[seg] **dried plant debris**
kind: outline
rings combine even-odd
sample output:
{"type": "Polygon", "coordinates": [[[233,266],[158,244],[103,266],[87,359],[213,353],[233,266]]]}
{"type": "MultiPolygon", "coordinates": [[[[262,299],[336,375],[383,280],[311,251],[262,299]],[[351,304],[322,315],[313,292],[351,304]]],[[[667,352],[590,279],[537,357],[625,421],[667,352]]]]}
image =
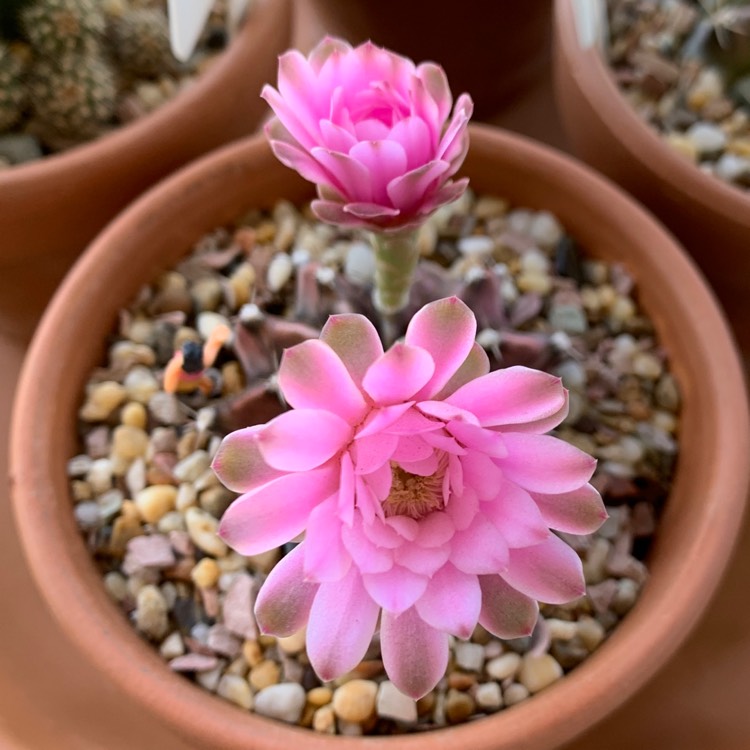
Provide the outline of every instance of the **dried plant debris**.
{"type": "Polygon", "coordinates": [[[209,465],[223,435],[238,426],[264,422],[283,410],[275,381],[281,350],[316,334],[329,314],[349,311],[374,316],[370,300],[375,265],[367,236],[321,224],[286,202],[278,203],[271,214],[251,213],[233,229],[220,229],[203,238],[175,269],[163,273],[123,310],[104,365],[92,373],[79,413],[81,451],[68,465],[74,513],[109,592],[138,632],[159,651],[169,667],[243,709],[329,734],[385,734],[432,729],[485,716],[522,701],[556,681],[588,657],[634,605],[647,578],[647,556],[669,488],[678,449],[679,392],[648,318],[639,310],[632,277],[625,268],[586,258],[552,214],[509,207],[502,199],[468,194],[427,221],[418,238],[422,258],[410,305],[401,322],[430,299],[456,293],[472,307],[480,323],[479,339],[495,367],[521,363],[559,374],[570,391],[570,415],[555,433],[600,459],[594,479],[611,516],[595,535],[565,538],[583,559],[588,594],[565,606],[545,606],[532,637],[502,642],[478,626],[469,642],[453,640],[448,671],[436,689],[417,702],[401,694],[384,674],[377,635],[361,665],[334,683],[321,684],[306,658],[304,632],[280,639],[260,634],[251,610],[263,578],[288,548],[248,558],[231,551],[216,533],[219,519],[235,495],[220,485],[209,465]],[[164,373],[176,353],[194,363],[195,386],[164,386],[164,373]],[[205,349],[224,325],[233,333],[215,354],[205,349]]]}
{"type": "Polygon", "coordinates": [[[661,133],[668,144],[704,171],[740,188],[750,189],[750,3],[743,0],[607,0],[610,31],[608,54],[618,84],[638,113],[661,133]]]}

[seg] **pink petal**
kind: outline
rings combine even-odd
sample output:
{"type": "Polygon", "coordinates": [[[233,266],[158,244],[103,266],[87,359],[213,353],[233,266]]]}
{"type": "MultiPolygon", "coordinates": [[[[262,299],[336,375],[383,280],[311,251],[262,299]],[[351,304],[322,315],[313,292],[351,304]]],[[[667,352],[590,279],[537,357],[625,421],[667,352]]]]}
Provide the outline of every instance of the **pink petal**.
{"type": "Polygon", "coordinates": [[[469,574],[487,574],[500,573],[508,567],[509,553],[508,548],[503,536],[492,523],[481,514],[477,514],[468,528],[455,534],[451,542],[451,551],[450,560],[459,570],[469,574]]]}
{"type": "Polygon", "coordinates": [[[421,461],[430,457],[435,450],[419,436],[405,436],[398,438],[398,444],[391,456],[391,460],[399,463],[403,462],[410,463],[421,461]]]}
{"type": "Polygon", "coordinates": [[[502,458],[507,455],[507,451],[502,434],[461,420],[453,420],[445,428],[462,444],[468,449],[480,451],[490,456],[502,458]]]}
{"type": "Polygon", "coordinates": [[[448,161],[433,160],[394,178],[387,185],[387,193],[392,205],[406,212],[412,212],[425,203],[425,197],[434,186],[436,182],[445,175],[449,168],[448,161]]]}
{"type": "Polygon", "coordinates": [[[559,494],[577,489],[591,478],[596,466],[596,460],[577,448],[559,439],[550,436],[505,432],[504,436],[508,454],[506,458],[496,459],[505,476],[528,490],[549,494],[559,494]]]}
{"type": "Polygon", "coordinates": [[[478,496],[479,500],[484,502],[493,500],[498,494],[502,481],[502,472],[490,457],[482,453],[471,452],[462,458],[462,464],[465,485],[474,489],[478,496]]]}
{"type": "Polygon", "coordinates": [[[291,50],[279,56],[278,65],[278,89],[280,94],[301,120],[317,123],[324,111],[319,90],[317,78],[307,59],[298,50],[291,50]]]}
{"type": "Polygon", "coordinates": [[[448,642],[448,634],[430,626],[420,617],[415,608],[411,608],[397,616],[385,611],[382,616],[380,637],[381,641],[381,651],[386,672],[400,691],[416,700],[422,697],[432,690],[444,674],[448,664],[449,647],[448,642]]]}
{"type": "Polygon", "coordinates": [[[448,182],[432,195],[426,204],[424,210],[420,209],[420,213],[431,213],[441,206],[451,203],[461,197],[470,183],[468,178],[461,178],[460,180],[448,182]]]}
{"type": "Polygon", "coordinates": [[[310,583],[304,580],[303,564],[305,551],[303,543],[296,547],[274,566],[257,595],[255,606],[255,616],[262,633],[285,637],[293,634],[300,630],[307,622],[311,606],[318,589],[318,584],[310,583]]]}
{"type": "Polygon", "coordinates": [[[423,595],[429,579],[425,576],[417,574],[401,566],[395,565],[389,570],[382,573],[363,574],[362,578],[366,589],[369,594],[384,610],[394,614],[400,614],[409,608],[423,595]]]}
{"type": "Polygon", "coordinates": [[[341,56],[352,51],[352,47],[342,39],[326,36],[315,46],[308,56],[308,61],[314,72],[319,73],[322,67],[331,56],[335,54],[341,56]]]}
{"type": "Polygon", "coordinates": [[[331,184],[336,185],[336,179],[328,172],[306,152],[296,147],[278,140],[270,140],[270,145],[275,156],[286,166],[297,171],[304,179],[317,184],[331,184]]]}
{"type": "Polygon", "coordinates": [[[474,520],[479,508],[479,502],[476,492],[471,488],[465,486],[463,493],[459,496],[453,496],[448,503],[445,511],[450,519],[453,526],[456,531],[462,531],[468,528],[474,520]]]}
{"type": "Polygon", "coordinates": [[[346,574],[351,564],[351,559],[341,539],[341,529],[342,525],[337,512],[338,496],[334,495],[315,508],[310,514],[306,529],[304,545],[305,549],[304,571],[306,580],[317,582],[339,581],[346,574]]]}
{"type": "Polygon", "coordinates": [[[233,548],[244,555],[255,555],[281,545],[295,537],[303,531],[313,508],[336,491],[338,484],[338,467],[329,465],[307,472],[285,475],[242,496],[233,502],[222,517],[218,535],[233,548]]]}
{"type": "Polygon", "coordinates": [[[387,138],[389,133],[389,128],[385,123],[377,119],[371,118],[366,118],[362,120],[356,120],[354,124],[355,135],[358,142],[373,141],[379,142],[387,138]]]}
{"type": "Polygon", "coordinates": [[[565,391],[559,378],[531,368],[517,366],[495,371],[467,383],[446,399],[447,402],[478,415],[482,426],[513,425],[536,421],[558,413],[565,403],[565,391]]]}
{"type": "Polygon", "coordinates": [[[360,428],[357,432],[356,439],[360,439],[366,437],[388,430],[396,422],[412,407],[413,401],[404,403],[387,406],[379,407],[370,412],[360,428]]]}
{"type": "Polygon", "coordinates": [[[482,596],[482,603],[479,621],[484,628],[497,637],[505,639],[512,639],[530,635],[537,621],[539,608],[536,600],[529,598],[510,586],[499,576],[480,576],[479,580],[482,596]]]}
{"type": "Polygon", "coordinates": [[[407,158],[406,171],[425,165],[429,160],[432,152],[431,143],[431,133],[429,128],[423,120],[415,117],[406,117],[395,124],[391,129],[388,138],[399,143],[403,147],[407,158]]]}
{"type": "Polygon", "coordinates": [[[351,527],[344,527],[341,531],[343,543],[361,573],[382,573],[391,569],[393,565],[393,554],[390,548],[380,546],[369,538],[366,533],[370,528],[382,525],[376,520],[369,524],[364,524],[360,519],[356,519],[351,527]]]}
{"type": "Polygon", "coordinates": [[[407,158],[404,147],[395,141],[370,139],[361,141],[350,150],[351,157],[364,165],[371,176],[372,182],[372,196],[373,202],[383,205],[387,205],[389,201],[386,187],[390,181],[406,172],[407,158]]]}
{"type": "Polygon", "coordinates": [[[589,484],[585,484],[581,487],[570,492],[554,495],[535,493],[531,494],[545,522],[549,527],[572,534],[590,534],[597,530],[606,519],[608,515],[600,495],[596,489],[589,484]]]}
{"type": "Polygon", "coordinates": [[[430,577],[448,561],[450,552],[449,546],[426,548],[413,544],[403,544],[395,549],[395,563],[417,574],[430,577]]]}
{"type": "MultiPolygon", "coordinates": [[[[381,504],[375,496],[374,491],[369,484],[365,482],[361,476],[355,476],[356,488],[356,507],[359,511],[364,524],[370,524],[374,523],[376,519],[383,519],[384,513],[381,504]]],[[[385,465],[385,467],[390,471],[390,465],[385,465]]],[[[377,472],[372,472],[369,476],[377,472]]]]}
{"type": "Polygon", "coordinates": [[[442,426],[439,422],[448,422],[455,419],[460,419],[466,422],[478,425],[479,423],[475,416],[471,413],[447,403],[444,401],[432,400],[417,402],[416,407],[419,411],[428,416],[433,417],[438,421],[436,426],[442,426]]]}
{"type": "Polygon", "coordinates": [[[259,430],[263,429],[264,425],[255,425],[228,434],[222,441],[212,463],[212,467],[220,480],[227,488],[235,492],[245,493],[279,478],[284,473],[268,466],[260,452],[255,437],[259,430]]]}
{"type": "Polygon", "coordinates": [[[352,525],[355,503],[355,477],[352,459],[349,453],[345,452],[341,457],[340,466],[340,477],[337,506],[338,513],[342,521],[348,525],[352,525]]]}
{"type": "Polygon", "coordinates": [[[439,392],[435,395],[435,399],[440,400],[444,400],[462,386],[471,381],[487,374],[490,370],[490,365],[488,356],[486,352],[478,343],[474,342],[472,348],[464,361],[456,372],[439,392]]]}
{"type": "MultiPolygon", "coordinates": [[[[443,425],[440,421],[423,416],[417,409],[409,409],[396,421],[384,428],[391,434],[404,435],[413,435],[442,429],[443,425]]],[[[411,407],[414,402],[408,402],[411,407]]]]}
{"type": "Polygon", "coordinates": [[[387,405],[406,401],[429,381],[433,374],[435,366],[428,352],[413,346],[398,343],[393,346],[371,365],[365,374],[362,383],[365,390],[376,403],[387,405]]]}
{"type": "Polygon", "coordinates": [[[330,347],[321,341],[312,339],[285,350],[279,368],[278,379],[281,390],[287,402],[295,408],[323,409],[337,414],[352,425],[358,424],[366,413],[367,406],[361,393],[349,374],[344,364],[330,347]]]}
{"type": "Polygon", "coordinates": [[[415,75],[412,77],[410,102],[411,114],[420,118],[427,122],[431,130],[435,132],[439,130],[443,123],[439,119],[439,109],[437,103],[431,96],[424,82],[415,75]]]}
{"type": "Polygon", "coordinates": [[[377,519],[371,523],[362,523],[362,530],[369,540],[377,547],[384,547],[388,549],[394,549],[403,544],[403,539],[399,533],[393,528],[380,519],[377,519]]]}
{"type": "Polygon", "coordinates": [[[469,94],[462,94],[456,102],[452,119],[437,149],[437,157],[453,163],[451,174],[455,173],[462,162],[468,147],[468,135],[467,124],[473,113],[473,103],[469,94]]]}
{"type": "Polygon", "coordinates": [[[389,460],[398,446],[399,440],[397,436],[384,433],[380,433],[356,440],[353,446],[355,457],[354,463],[356,474],[369,474],[378,469],[389,460]]]}
{"type": "Polygon", "coordinates": [[[464,573],[449,563],[433,575],[425,593],[417,602],[415,606],[420,617],[431,626],[464,639],[469,639],[476,626],[482,603],[481,590],[477,576],[464,573]]]}
{"type": "Polygon", "coordinates": [[[550,604],[560,604],[569,602],[585,594],[585,585],[580,557],[553,533],[542,544],[531,547],[510,550],[508,569],[502,573],[503,579],[512,587],[532,598],[550,604]]]}
{"type": "Polygon", "coordinates": [[[442,546],[452,538],[455,532],[455,527],[450,517],[444,512],[434,512],[420,520],[418,534],[415,541],[421,546],[430,547],[442,546]]]}
{"type": "Polygon", "coordinates": [[[361,202],[373,202],[374,195],[372,184],[372,178],[366,166],[353,156],[319,147],[314,147],[310,149],[311,155],[336,179],[336,183],[341,185],[343,191],[348,201],[361,202]]]}
{"type": "Polygon", "coordinates": [[[370,598],[365,590],[358,570],[353,566],[345,578],[336,582],[321,584],[316,595],[310,612],[307,634],[307,651],[310,663],[322,681],[332,680],[353,669],[363,658],[370,644],[375,628],[379,611],[377,604],[370,598]]]}
{"type": "Polygon", "coordinates": [[[442,429],[439,431],[426,432],[422,434],[422,439],[428,444],[445,452],[461,456],[465,455],[467,452],[453,437],[448,435],[442,429]]]}
{"type": "Polygon", "coordinates": [[[315,128],[311,129],[308,125],[304,113],[295,112],[294,108],[282,97],[278,91],[271,86],[265,84],[260,95],[271,107],[279,120],[289,133],[299,144],[303,149],[308,150],[317,145],[317,133],[315,128]]]}
{"type": "Polygon", "coordinates": [[[415,475],[427,477],[431,476],[438,471],[440,464],[437,456],[434,452],[424,459],[410,462],[399,459],[399,464],[403,470],[415,475]]]}
{"type": "Polygon", "coordinates": [[[408,345],[424,349],[430,354],[435,365],[434,373],[429,381],[416,396],[420,399],[429,399],[445,385],[464,361],[472,348],[476,331],[476,320],[468,307],[456,297],[451,297],[432,302],[425,306],[414,315],[407,328],[405,340],[408,345]]]}
{"type": "Polygon", "coordinates": [[[499,529],[506,541],[509,548],[528,547],[542,543],[550,534],[549,529],[536,504],[528,493],[513,482],[504,480],[495,499],[490,502],[480,504],[480,511],[499,529]]]}
{"type": "Polygon", "coordinates": [[[444,70],[438,65],[428,62],[420,64],[417,68],[416,74],[424,84],[427,91],[434,101],[437,106],[437,121],[441,123],[445,121],[449,114],[452,102],[452,96],[444,70]]]}
{"type": "Polygon", "coordinates": [[[414,541],[418,535],[419,525],[416,520],[406,516],[391,516],[384,521],[393,528],[405,539],[409,541],[414,541]]]}
{"type": "Polygon", "coordinates": [[[373,203],[357,202],[344,204],[344,212],[366,221],[381,220],[389,220],[399,215],[400,211],[398,209],[373,203]]]}
{"type": "Polygon", "coordinates": [[[372,228],[369,223],[350,214],[346,213],[342,204],[327,200],[313,200],[310,205],[313,213],[320,220],[331,224],[356,228],[372,228]]]}
{"type": "Polygon", "coordinates": [[[352,437],[352,427],[339,417],[331,412],[318,409],[298,409],[288,411],[273,419],[254,435],[263,458],[273,468],[285,471],[307,471],[323,464],[341,450],[352,437]]]}
{"type": "Polygon", "coordinates": [[[493,429],[509,429],[514,432],[518,432],[538,434],[543,434],[548,432],[562,423],[568,415],[569,409],[569,394],[567,390],[564,391],[564,402],[558,411],[546,417],[531,421],[509,426],[501,426],[493,429]]]}
{"type": "Polygon", "coordinates": [[[361,476],[360,478],[372,491],[375,497],[379,501],[383,501],[388,495],[390,491],[392,483],[392,471],[389,464],[384,464],[379,469],[361,476]]]}
{"type": "Polygon", "coordinates": [[[358,142],[354,135],[344,128],[328,119],[323,119],[319,123],[324,146],[330,150],[348,154],[350,149],[358,142]]]}

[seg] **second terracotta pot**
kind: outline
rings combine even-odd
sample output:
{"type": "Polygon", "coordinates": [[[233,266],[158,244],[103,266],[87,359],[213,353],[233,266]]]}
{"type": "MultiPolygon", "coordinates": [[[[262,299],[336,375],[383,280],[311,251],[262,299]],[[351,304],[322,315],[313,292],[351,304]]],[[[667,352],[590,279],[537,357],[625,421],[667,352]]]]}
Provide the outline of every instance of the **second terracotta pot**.
{"type": "Polygon", "coordinates": [[[605,644],[568,676],[525,703],[482,720],[423,735],[369,738],[327,737],[250,715],[212,696],[169,670],[154,649],[145,644],[108,596],[74,521],[65,464],[76,451],[76,412],[90,371],[99,362],[107,335],[122,306],[161,269],[168,268],[205,233],[236,218],[252,207],[271,206],[278,198],[300,201],[311,196],[311,188],[274,159],[264,139],[251,139],[226,148],[186,168],[142,197],[100,235],[59,291],[37,334],[25,366],[16,402],[11,436],[13,501],[21,538],[38,585],[61,625],[94,666],[164,725],[205,750],[286,750],[295,746],[325,750],[334,745],[342,750],[417,750],[424,747],[488,750],[549,750],[566,742],[624,702],[675,652],[708,604],[730,554],[747,493],[750,434],[746,396],[738,357],[718,306],[697,271],[668,234],[653,219],[615,187],[569,159],[524,139],[476,126],[465,168],[475,191],[500,195],[519,205],[552,211],[581,245],[595,256],[625,264],[636,278],[641,301],[667,351],[683,397],[680,459],[649,566],[652,576],[636,606],[605,644]]]}

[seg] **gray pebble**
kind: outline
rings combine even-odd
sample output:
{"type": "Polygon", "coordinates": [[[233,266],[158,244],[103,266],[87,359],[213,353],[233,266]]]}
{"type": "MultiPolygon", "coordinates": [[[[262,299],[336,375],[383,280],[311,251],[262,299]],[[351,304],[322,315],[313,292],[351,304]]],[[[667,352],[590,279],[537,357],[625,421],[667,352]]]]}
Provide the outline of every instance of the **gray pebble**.
{"type": "Polygon", "coordinates": [[[254,709],[258,714],[292,724],[296,724],[301,717],[306,701],[306,694],[304,688],[299,683],[281,683],[264,688],[255,695],[254,709]]]}

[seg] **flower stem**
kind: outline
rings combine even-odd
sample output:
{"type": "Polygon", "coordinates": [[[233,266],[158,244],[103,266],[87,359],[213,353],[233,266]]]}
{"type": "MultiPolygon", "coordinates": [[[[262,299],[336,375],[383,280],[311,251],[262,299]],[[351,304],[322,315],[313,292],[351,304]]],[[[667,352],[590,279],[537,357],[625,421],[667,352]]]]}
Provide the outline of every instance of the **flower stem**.
{"type": "Polygon", "coordinates": [[[417,264],[419,252],[416,240],[417,230],[407,230],[393,234],[373,233],[373,240],[375,251],[376,266],[373,299],[375,307],[380,314],[383,325],[383,334],[388,345],[395,339],[396,315],[407,306],[413,274],[417,264]]]}

